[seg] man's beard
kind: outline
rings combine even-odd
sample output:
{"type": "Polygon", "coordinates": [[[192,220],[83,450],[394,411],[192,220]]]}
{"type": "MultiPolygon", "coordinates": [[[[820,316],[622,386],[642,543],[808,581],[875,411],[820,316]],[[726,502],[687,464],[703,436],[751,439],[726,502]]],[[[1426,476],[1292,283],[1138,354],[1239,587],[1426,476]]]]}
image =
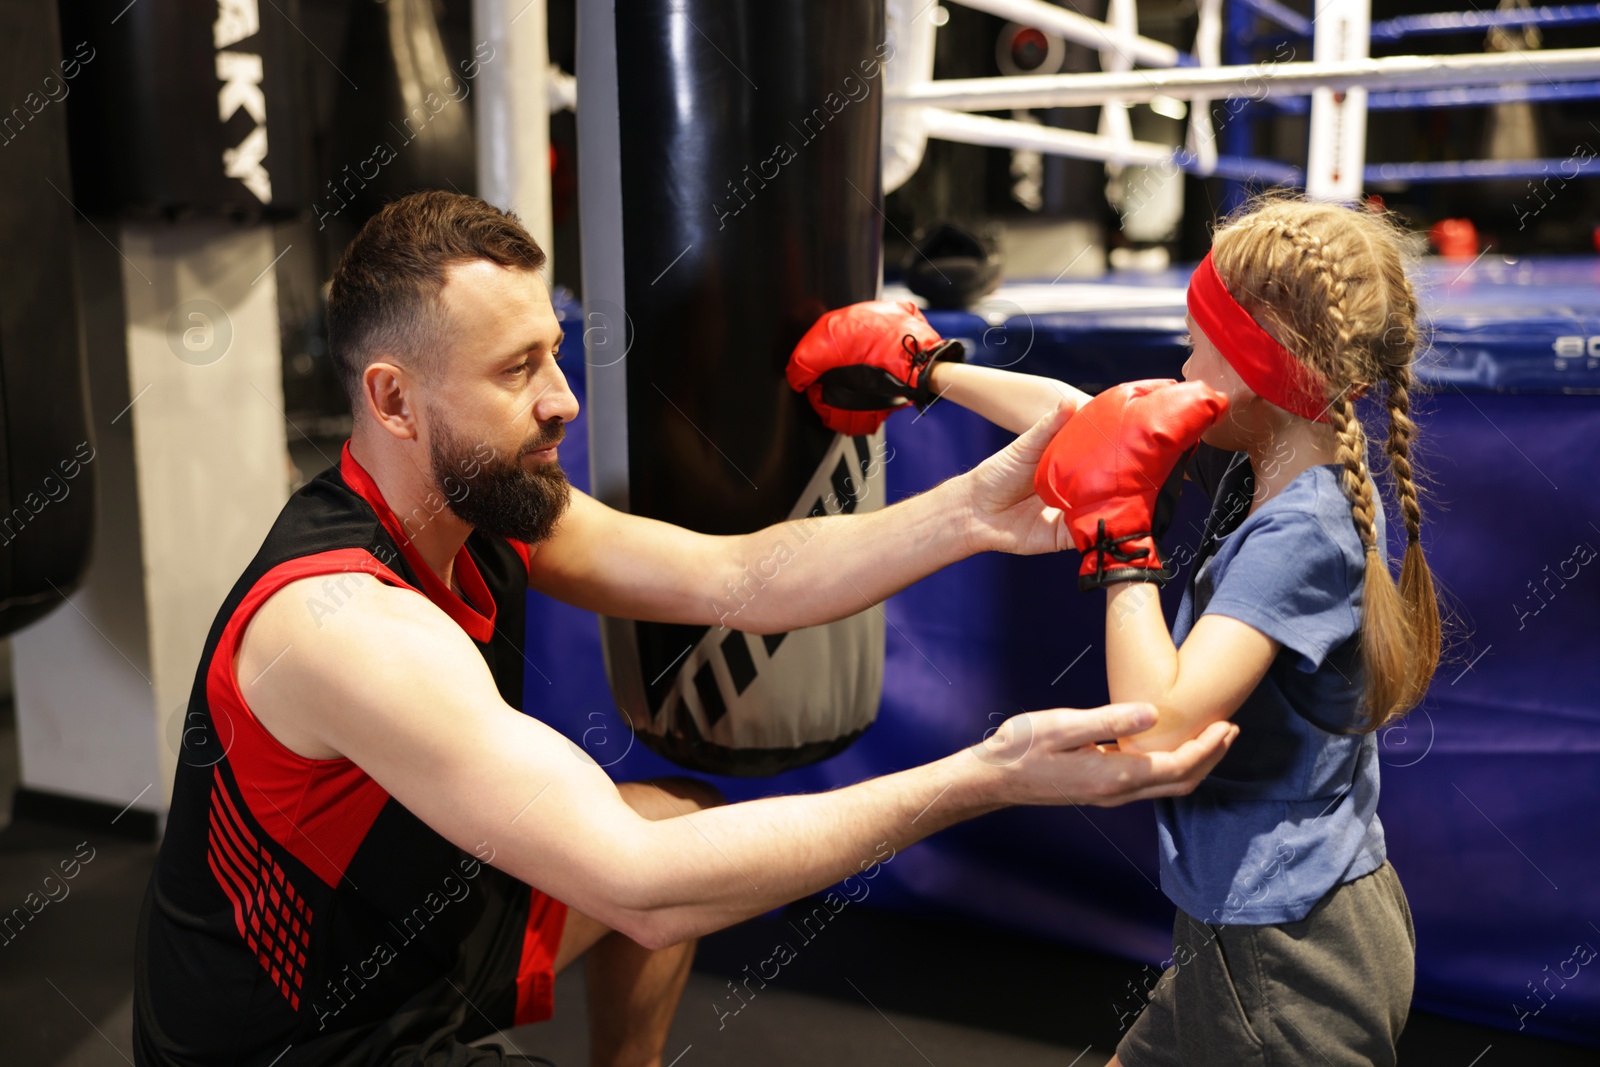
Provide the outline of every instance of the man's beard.
{"type": "Polygon", "coordinates": [[[472,444],[453,435],[438,418],[434,419],[435,432],[430,443],[430,460],[435,483],[453,513],[464,522],[492,536],[536,544],[549,538],[569,505],[571,485],[557,462],[552,460],[528,470],[520,464],[523,454],[558,443],[565,436],[561,422],[553,423],[533,441],[523,445],[517,454],[505,457],[485,443],[472,444]]]}

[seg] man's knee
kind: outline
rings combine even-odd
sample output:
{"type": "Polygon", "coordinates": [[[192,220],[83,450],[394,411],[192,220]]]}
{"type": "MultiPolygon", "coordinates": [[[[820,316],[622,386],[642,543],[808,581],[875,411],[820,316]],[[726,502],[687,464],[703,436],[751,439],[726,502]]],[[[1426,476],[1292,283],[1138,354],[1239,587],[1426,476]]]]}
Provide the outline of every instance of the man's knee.
{"type": "Polygon", "coordinates": [[[623,797],[636,812],[648,819],[655,820],[679,816],[725,804],[727,800],[714,785],[691,778],[674,776],[624,784],[618,787],[623,797]]]}

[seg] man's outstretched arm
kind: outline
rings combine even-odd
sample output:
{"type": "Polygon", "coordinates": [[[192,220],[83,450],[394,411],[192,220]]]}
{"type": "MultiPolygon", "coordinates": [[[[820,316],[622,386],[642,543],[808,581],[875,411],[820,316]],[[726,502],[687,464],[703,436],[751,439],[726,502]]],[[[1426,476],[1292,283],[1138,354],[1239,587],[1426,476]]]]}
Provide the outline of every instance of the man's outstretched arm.
{"type": "Polygon", "coordinates": [[[270,731],[305,755],[349,757],[403,805],[446,838],[531,884],[647,946],[662,946],[728,925],[833,884],[942,827],[1009,804],[1106,804],[1189,791],[1219,759],[1237,728],[1221,722],[1175,752],[1132,755],[1094,745],[1095,739],[1134,733],[1153,718],[1148,706],[1044,711],[1015,717],[984,745],[920,767],[823,794],[768,798],[650,823],[633,812],[601,769],[561,735],[504,704],[476,647],[456,625],[418,594],[366,579],[335,615],[312,620],[302,608],[307,591],[291,583],[264,606],[250,627],[238,667],[246,701],[270,731]],[[264,673],[273,653],[290,649],[264,673]]]}
{"type": "Polygon", "coordinates": [[[728,626],[753,633],[778,632],[826,622],[860,612],[942,567],[982,551],[1040,553],[1070,547],[1056,511],[1045,507],[1034,493],[1033,479],[1038,460],[1071,409],[1050,413],[986,462],[917,496],[875,512],[793,520],[742,536],[716,537],[620,512],[578,493],[555,535],[535,551],[529,583],[535,590],[601,614],[649,621],[728,626]]]}

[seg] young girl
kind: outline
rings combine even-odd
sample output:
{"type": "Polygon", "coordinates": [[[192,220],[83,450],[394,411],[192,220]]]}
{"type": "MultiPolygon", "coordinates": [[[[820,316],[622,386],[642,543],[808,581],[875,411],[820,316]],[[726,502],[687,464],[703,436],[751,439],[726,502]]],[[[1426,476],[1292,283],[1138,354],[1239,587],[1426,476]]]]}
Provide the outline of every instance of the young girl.
{"type": "MultiPolygon", "coordinates": [[[[1226,395],[1227,413],[1206,431],[1187,471],[1214,502],[1171,634],[1151,585],[1167,577],[1158,554],[1106,568],[1116,538],[1088,544],[1082,585],[1107,589],[1107,674],[1112,701],[1147,701],[1158,708],[1158,725],[1119,744],[1136,752],[1170,748],[1218,719],[1232,717],[1242,729],[1228,756],[1192,796],[1157,802],[1162,889],[1177,906],[1173,959],[1111,1061],[1130,1067],[1211,1064],[1392,1064],[1412,992],[1414,936],[1405,897],[1386,855],[1378,804],[1376,730],[1415,705],[1427,689],[1439,655],[1439,613],[1419,538],[1421,517],[1409,454],[1417,430],[1409,412],[1417,312],[1395,227],[1381,216],[1340,206],[1278,197],[1254,204],[1222,226],[1189,289],[1191,354],[1182,373],[1226,395]],[[1384,509],[1368,470],[1369,449],[1355,401],[1380,396],[1387,411],[1386,457],[1407,538],[1398,588],[1386,560],[1384,509]]],[[[1115,441],[1118,459],[1158,439],[1162,416],[1138,405],[1163,394],[1156,384],[1090,402],[1058,382],[936,362],[925,387],[1015,430],[1062,399],[1082,407],[1058,437],[1099,435],[1110,424],[1142,439],[1115,441]],[[1095,403],[1127,405],[1113,420],[1094,420],[1095,403]]],[[[1072,525],[1074,501],[1088,498],[1077,468],[1061,468],[1061,505],[1072,525]]],[[[1167,468],[1181,459],[1182,443],[1168,446],[1167,468]]],[[[1081,465],[1086,451],[1058,450],[1081,465]]]]}

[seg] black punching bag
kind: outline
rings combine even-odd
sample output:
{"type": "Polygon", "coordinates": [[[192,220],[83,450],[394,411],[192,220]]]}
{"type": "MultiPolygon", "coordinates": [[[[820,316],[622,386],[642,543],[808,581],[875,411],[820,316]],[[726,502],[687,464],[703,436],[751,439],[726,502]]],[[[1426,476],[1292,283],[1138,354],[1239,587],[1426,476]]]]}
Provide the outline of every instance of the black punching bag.
{"type": "Polygon", "coordinates": [[[13,109],[0,118],[0,635],[8,634],[59,607],[87,567],[94,524],[95,451],[88,423],[84,358],[80,347],[74,239],[75,216],[68,167],[66,105],[83,64],[74,47],[60,48],[54,2],[0,5],[0,99],[13,109]]]}
{"type": "Polygon", "coordinates": [[[73,179],[79,208],[89,214],[288,216],[307,209],[311,198],[310,118],[306,108],[305,36],[298,26],[298,0],[70,0],[61,11],[65,53],[78,62],[70,106],[73,179]]]}
{"type": "MultiPolygon", "coordinates": [[[[881,256],[881,66],[887,54],[882,0],[580,0],[578,74],[586,349],[593,486],[600,500],[628,511],[712,534],[745,533],[782,520],[882,506],[881,437],[844,438],[830,433],[783,380],[788,353],[822,311],[877,296],[881,256]]],[[[606,660],[614,697],[642,742],[687,767],[719,773],[765,775],[827,757],[847,746],[875,718],[882,683],[883,619],[863,598],[862,613],[836,623],[766,636],[737,629],[785,564],[809,551],[801,534],[724,589],[707,592],[722,626],[678,626],[603,619],[606,660]]]]}
{"type": "Polygon", "coordinates": [[[484,42],[476,46],[472,55],[450,59],[431,0],[355,0],[341,65],[353,81],[339,85],[325,182],[311,211],[320,229],[331,216],[342,214],[353,230],[389,202],[419,190],[451,188],[468,193],[475,187],[476,161],[470,95],[481,64],[494,61],[494,49],[484,42]]]}

